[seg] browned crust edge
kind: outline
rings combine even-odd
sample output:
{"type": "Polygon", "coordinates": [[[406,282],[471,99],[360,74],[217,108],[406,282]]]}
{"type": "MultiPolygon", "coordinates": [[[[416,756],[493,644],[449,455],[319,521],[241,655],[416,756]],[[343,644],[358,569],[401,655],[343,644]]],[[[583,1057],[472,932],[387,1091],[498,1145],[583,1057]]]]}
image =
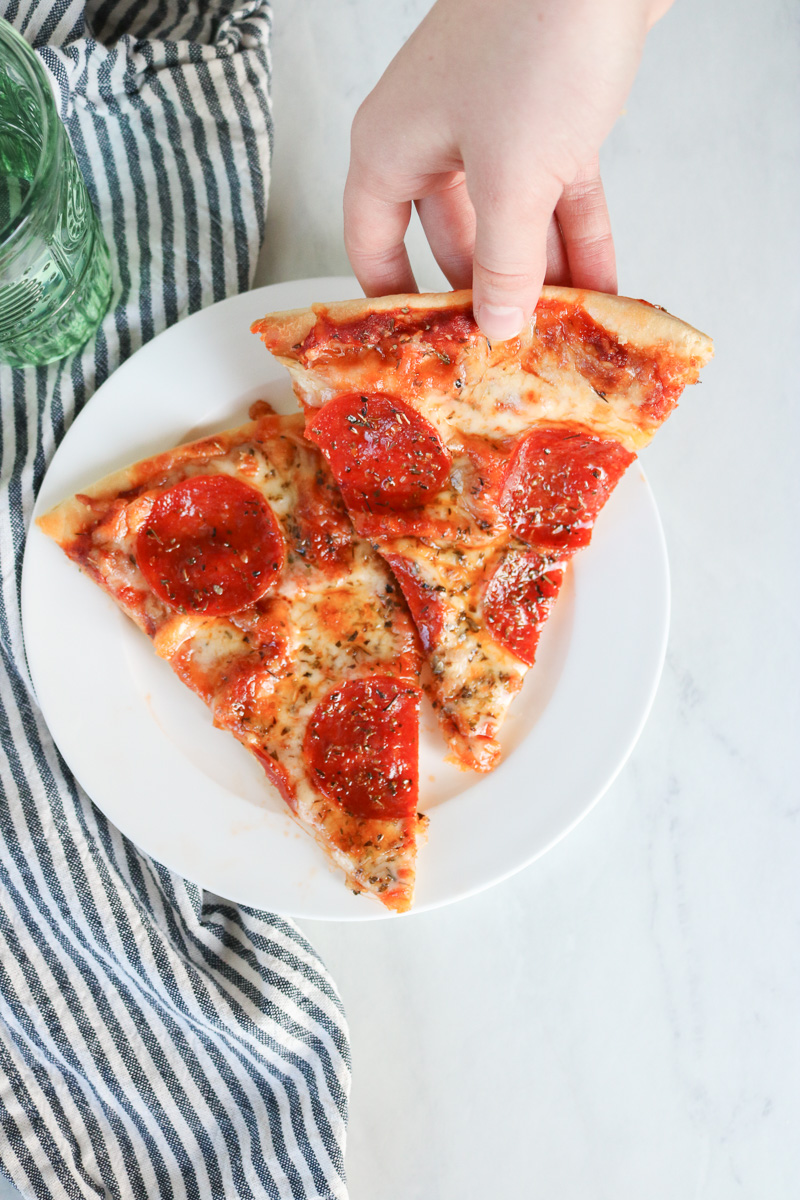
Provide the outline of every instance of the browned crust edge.
{"type": "MultiPolygon", "coordinates": [[[[543,301],[561,301],[583,307],[591,317],[625,341],[640,346],[668,345],[676,352],[693,360],[697,366],[703,366],[713,355],[713,342],[707,335],[663,309],[633,298],[571,288],[547,286],[542,291],[543,301]]],[[[401,294],[376,298],[364,298],[313,305],[308,308],[271,313],[253,323],[251,331],[259,335],[273,355],[293,359],[295,347],[302,342],[313,327],[319,314],[323,313],[336,322],[357,320],[373,313],[405,308],[425,311],[462,308],[472,303],[472,291],[462,290],[448,293],[401,294]]]]}
{"type": "Polygon", "coordinates": [[[167,470],[183,459],[226,452],[240,442],[244,442],[268,421],[277,420],[285,427],[285,432],[301,436],[304,423],[302,413],[281,415],[273,415],[248,422],[236,428],[190,441],[157,453],[115,471],[83,488],[36,519],[37,526],[63,548],[97,518],[96,509],[84,500],[111,500],[135,487],[142,485],[148,477],[155,477],[161,469],[167,470]]]}

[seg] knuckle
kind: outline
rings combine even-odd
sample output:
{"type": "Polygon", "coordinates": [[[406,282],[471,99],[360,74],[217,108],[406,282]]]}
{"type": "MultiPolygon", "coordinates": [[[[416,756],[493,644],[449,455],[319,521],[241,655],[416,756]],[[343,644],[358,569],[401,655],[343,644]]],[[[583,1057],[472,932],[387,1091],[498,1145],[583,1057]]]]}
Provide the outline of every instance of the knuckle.
{"type": "Polygon", "coordinates": [[[574,172],[572,178],[568,180],[566,186],[570,186],[571,183],[582,182],[600,185],[600,172],[599,155],[594,155],[574,172]]]}
{"type": "Polygon", "coordinates": [[[577,249],[584,255],[588,254],[603,255],[613,243],[610,232],[594,231],[584,231],[568,238],[568,242],[570,246],[577,249]]]}
{"type": "Polygon", "coordinates": [[[472,195],[475,208],[480,218],[491,224],[514,224],[520,220],[526,209],[524,194],[520,186],[502,184],[496,179],[487,181],[472,195]]]}
{"type": "Polygon", "coordinates": [[[531,270],[498,270],[476,261],[473,270],[475,282],[485,294],[492,294],[506,296],[514,296],[525,292],[531,287],[533,280],[533,274],[531,270]]]}
{"type": "Polygon", "coordinates": [[[360,104],[353,118],[351,126],[351,145],[360,147],[366,143],[371,143],[375,135],[376,122],[372,112],[374,107],[371,93],[360,104]]]}
{"type": "Polygon", "coordinates": [[[583,248],[596,246],[605,247],[613,242],[612,234],[607,212],[604,205],[599,205],[577,212],[566,226],[565,237],[569,244],[583,248]]]}
{"type": "Polygon", "coordinates": [[[361,239],[349,237],[345,233],[345,249],[349,259],[353,262],[357,262],[361,268],[373,275],[390,275],[403,266],[405,261],[405,247],[403,243],[395,243],[387,245],[381,245],[361,239]]]}
{"type": "Polygon", "coordinates": [[[364,234],[356,228],[346,226],[344,232],[345,249],[349,257],[354,255],[363,261],[379,261],[390,256],[393,248],[389,248],[364,234]]]}
{"type": "Polygon", "coordinates": [[[530,164],[502,160],[482,166],[481,172],[468,172],[467,183],[477,212],[488,221],[522,223],[528,214],[548,208],[552,211],[564,187],[560,180],[547,174],[538,174],[530,168],[530,164]]]}
{"type": "Polygon", "coordinates": [[[604,192],[599,178],[592,179],[576,179],[566,186],[563,194],[565,199],[573,203],[582,205],[586,207],[601,207],[604,202],[604,192]]]}
{"type": "Polygon", "coordinates": [[[386,138],[378,135],[376,123],[369,112],[362,115],[363,105],[356,114],[351,127],[349,176],[358,181],[359,185],[376,194],[392,190],[397,169],[397,156],[392,154],[391,146],[387,144],[386,138]]]}

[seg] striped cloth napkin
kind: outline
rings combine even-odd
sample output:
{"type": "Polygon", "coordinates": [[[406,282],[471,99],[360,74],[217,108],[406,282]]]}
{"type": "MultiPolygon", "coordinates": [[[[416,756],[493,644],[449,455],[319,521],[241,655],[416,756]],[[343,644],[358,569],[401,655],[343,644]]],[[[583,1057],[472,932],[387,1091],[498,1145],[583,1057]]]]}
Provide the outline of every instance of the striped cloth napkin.
{"type": "Polygon", "coordinates": [[[350,1055],[345,1020],[335,987],[313,950],[290,922],[213,896],[147,858],[108,823],[78,787],[43,724],[27,674],[20,617],[20,580],[26,528],[47,463],[76,414],[117,365],[160,330],[203,306],[250,287],[264,228],[271,138],[269,43],[270,13],[266,0],[71,0],[3,0],[0,11],[35,46],[52,78],[60,109],[110,245],[116,282],[112,306],[99,333],[80,356],[49,367],[22,371],[0,366],[0,974],[0,1165],[25,1196],[152,1198],[342,1198],[350,1055]]]}

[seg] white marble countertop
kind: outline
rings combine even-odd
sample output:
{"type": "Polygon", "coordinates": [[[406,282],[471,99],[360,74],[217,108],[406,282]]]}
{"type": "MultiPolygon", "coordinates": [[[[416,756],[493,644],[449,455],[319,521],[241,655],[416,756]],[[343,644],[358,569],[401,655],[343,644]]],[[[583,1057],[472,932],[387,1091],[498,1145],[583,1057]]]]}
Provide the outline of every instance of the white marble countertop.
{"type": "MultiPolygon", "coordinates": [[[[651,716],[626,768],[587,819],[544,858],[503,884],[456,906],[402,920],[362,925],[302,923],[339,983],[351,1025],[354,1070],[348,1156],[351,1200],[794,1200],[800,1193],[800,696],[797,449],[800,427],[796,358],[800,318],[800,26],[792,0],[680,0],[650,37],[637,83],[602,155],[624,293],[656,301],[715,336],[717,357],[643,458],[664,522],[672,569],[672,622],[666,668],[651,716]]],[[[257,282],[348,272],[339,219],[350,122],[358,103],[428,7],[427,0],[274,0],[275,152],[268,234],[257,282]]],[[[442,283],[418,229],[411,238],[418,277],[428,287],[442,283]]]]}
{"type": "MultiPolygon", "coordinates": [[[[361,925],[303,923],[339,983],[351,1024],[354,1070],[348,1164],[352,1200],[480,1200],[520,1196],[548,1200],[792,1200],[800,1194],[800,713],[797,447],[800,423],[795,361],[800,323],[800,82],[800,26],[791,0],[680,0],[650,37],[637,84],[602,156],[624,293],[656,301],[715,336],[717,357],[643,458],[664,522],[672,569],[672,622],[666,669],[650,718],[627,767],[588,818],[544,858],[502,885],[456,906],[396,922],[361,925]]],[[[350,122],[358,103],[428,7],[426,0],[274,0],[275,158],[267,239],[258,282],[347,272],[340,213],[350,122]]],[[[437,287],[442,280],[417,230],[411,242],[421,282],[437,287]]]]}

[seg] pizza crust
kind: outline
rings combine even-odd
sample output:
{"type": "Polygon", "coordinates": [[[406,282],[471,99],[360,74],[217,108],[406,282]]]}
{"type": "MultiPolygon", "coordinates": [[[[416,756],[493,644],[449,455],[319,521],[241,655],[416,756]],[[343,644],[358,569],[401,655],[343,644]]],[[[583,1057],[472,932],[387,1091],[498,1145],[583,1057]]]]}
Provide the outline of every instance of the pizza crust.
{"type": "MultiPolygon", "coordinates": [[[[91,523],[95,508],[90,501],[105,501],[132,491],[146,480],[153,486],[158,486],[158,475],[162,470],[165,476],[179,465],[189,461],[209,459],[223,455],[228,448],[245,439],[258,428],[258,421],[252,421],[238,429],[181,444],[173,449],[114,471],[65,500],[36,520],[37,527],[63,547],[70,542],[91,523]]],[[[283,418],[287,433],[302,437],[304,422],[301,414],[291,414],[283,418]]]]}
{"type": "MultiPolygon", "coordinates": [[[[698,367],[703,365],[713,356],[713,342],[707,335],[662,309],[641,300],[591,291],[547,285],[541,292],[542,301],[558,301],[583,307],[590,316],[625,343],[644,348],[668,343],[673,350],[695,360],[698,367]]],[[[389,296],[316,304],[308,308],[274,313],[253,323],[251,331],[261,336],[266,346],[278,358],[287,355],[304,340],[315,324],[318,315],[324,314],[336,323],[362,320],[370,314],[405,308],[425,311],[463,308],[472,304],[472,290],[462,290],[446,293],[397,294],[389,296]]],[[[535,324],[535,315],[529,326],[529,332],[535,324]]]]}
{"type": "Polygon", "coordinates": [[[90,499],[102,500],[129,490],[134,486],[135,474],[135,467],[128,466],[113,473],[61,503],[51,510],[36,519],[37,526],[47,535],[62,547],[72,542],[86,527],[91,521],[93,509],[90,499]]]}

